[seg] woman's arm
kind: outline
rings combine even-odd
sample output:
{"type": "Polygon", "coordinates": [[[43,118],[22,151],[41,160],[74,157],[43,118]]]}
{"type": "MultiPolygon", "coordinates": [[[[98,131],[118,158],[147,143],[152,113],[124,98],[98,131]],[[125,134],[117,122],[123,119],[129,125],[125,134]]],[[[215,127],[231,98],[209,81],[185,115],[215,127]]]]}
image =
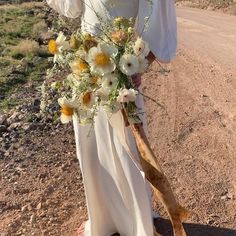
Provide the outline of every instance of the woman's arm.
{"type": "Polygon", "coordinates": [[[63,15],[69,18],[76,18],[81,16],[83,9],[83,1],[81,0],[46,0],[49,6],[59,13],[61,15],[63,15]]]}
{"type": "Polygon", "coordinates": [[[168,62],[175,56],[177,44],[177,36],[176,17],[174,0],[152,0],[152,8],[147,0],[139,0],[139,9],[137,19],[137,29],[138,33],[143,39],[149,43],[149,47],[152,53],[148,57],[148,59],[151,63],[155,58],[161,62],[168,62]],[[144,20],[148,16],[148,23],[144,20]]]}

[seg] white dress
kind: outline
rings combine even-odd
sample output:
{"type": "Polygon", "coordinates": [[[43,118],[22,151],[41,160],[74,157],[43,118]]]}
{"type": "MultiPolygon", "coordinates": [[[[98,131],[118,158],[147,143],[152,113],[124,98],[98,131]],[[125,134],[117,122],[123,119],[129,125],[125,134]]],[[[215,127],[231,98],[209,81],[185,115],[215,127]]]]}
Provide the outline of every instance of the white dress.
{"type": "MultiPolygon", "coordinates": [[[[122,117],[119,112],[114,115],[108,114],[100,109],[95,121],[94,129],[91,131],[89,126],[83,126],[79,125],[78,118],[73,116],[77,152],[83,177],[87,206],[89,220],[86,223],[85,232],[85,236],[109,236],[117,232],[122,236],[153,236],[153,224],[150,193],[149,189],[143,174],[139,167],[137,149],[132,135],[129,129],[124,127],[122,117]]],[[[93,9],[106,20],[118,16],[122,16],[127,18],[134,17],[137,19],[137,31],[141,33],[143,38],[148,41],[151,50],[157,58],[163,61],[168,61],[175,55],[176,47],[176,18],[173,0],[153,0],[152,14],[150,18],[150,22],[147,29],[143,32],[144,22],[144,18],[150,15],[150,6],[147,0],[84,0],[83,3],[78,0],[48,0],[48,4],[60,13],[69,17],[82,17],[82,29],[93,34],[98,33],[99,22],[92,9],[93,9]]],[[[137,101],[139,108],[143,108],[143,101],[140,96],[137,101]]],[[[145,124],[145,118],[143,120],[145,124]]]]}

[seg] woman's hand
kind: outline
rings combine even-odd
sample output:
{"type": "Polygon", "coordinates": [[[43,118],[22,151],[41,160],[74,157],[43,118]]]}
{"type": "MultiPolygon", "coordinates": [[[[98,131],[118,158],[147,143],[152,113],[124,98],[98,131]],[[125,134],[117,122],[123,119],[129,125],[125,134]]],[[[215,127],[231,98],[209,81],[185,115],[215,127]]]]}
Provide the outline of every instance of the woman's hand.
{"type": "Polygon", "coordinates": [[[139,74],[136,74],[131,76],[133,84],[134,84],[136,89],[137,88],[141,85],[141,74],[137,73],[139,74]]]}

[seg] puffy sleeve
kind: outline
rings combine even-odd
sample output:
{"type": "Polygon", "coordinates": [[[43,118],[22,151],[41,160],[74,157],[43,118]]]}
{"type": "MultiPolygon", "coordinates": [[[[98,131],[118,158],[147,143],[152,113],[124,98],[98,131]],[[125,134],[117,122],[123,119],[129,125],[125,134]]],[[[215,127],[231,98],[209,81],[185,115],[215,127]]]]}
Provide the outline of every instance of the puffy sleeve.
{"type": "Polygon", "coordinates": [[[81,16],[83,9],[83,1],[81,0],[47,0],[48,5],[58,12],[60,14],[70,18],[76,18],[81,16]]]}
{"type": "Polygon", "coordinates": [[[177,42],[177,35],[176,16],[174,0],[139,0],[139,9],[137,19],[137,29],[140,36],[149,43],[150,49],[157,59],[167,62],[171,60],[175,56],[176,52],[177,42]],[[146,20],[149,16],[149,22],[145,23],[145,18],[146,20]],[[145,24],[146,24],[146,28],[145,29],[145,24]]]}

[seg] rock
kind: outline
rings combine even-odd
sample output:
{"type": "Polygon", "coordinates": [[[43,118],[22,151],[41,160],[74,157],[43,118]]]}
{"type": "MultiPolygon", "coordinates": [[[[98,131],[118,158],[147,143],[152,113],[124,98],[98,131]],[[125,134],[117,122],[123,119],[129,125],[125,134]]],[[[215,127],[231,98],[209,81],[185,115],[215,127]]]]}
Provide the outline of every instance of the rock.
{"type": "Polygon", "coordinates": [[[15,123],[19,121],[19,118],[18,118],[20,114],[19,112],[14,112],[9,118],[8,117],[6,121],[10,126],[10,124],[15,123]]]}
{"type": "Polygon", "coordinates": [[[27,207],[27,208],[30,212],[32,209],[32,207],[30,203],[27,207]]]}
{"type": "Polygon", "coordinates": [[[11,131],[15,129],[20,127],[22,124],[21,122],[14,122],[16,123],[12,123],[8,128],[9,131],[11,131]]]}
{"type": "Polygon", "coordinates": [[[1,114],[0,117],[0,125],[2,125],[6,124],[7,116],[6,114],[1,114]]]}
{"type": "Polygon", "coordinates": [[[21,210],[23,212],[27,211],[28,206],[26,205],[22,207],[21,210]]]}
{"type": "Polygon", "coordinates": [[[35,98],[32,104],[32,110],[35,112],[39,112],[40,110],[40,103],[41,103],[40,99],[36,98],[36,100],[35,98]]]}
{"type": "Polygon", "coordinates": [[[2,133],[6,131],[7,131],[7,127],[5,125],[1,125],[0,123],[0,133],[2,133]]]}
{"type": "Polygon", "coordinates": [[[36,208],[38,210],[40,210],[42,207],[42,203],[41,202],[39,203],[38,204],[36,208]]]}
{"type": "Polygon", "coordinates": [[[23,120],[25,117],[25,115],[23,114],[21,114],[18,116],[19,120],[23,120]]]}
{"type": "Polygon", "coordinates": [[[22,125],[22,129],[26,131],[35,129],[36,127],[36,125],[32,123],[25,123],[22,125]]]}
{"type": "Polygon", "coordinates": [[[49,40],[53,38],[54,37],[54,33],[50,31],[46,31],[48,32],[44,32],[40,33],[39,38],[42,42],[46,44],[48,41],[49,40]]]}
{"type": "Polygon", "coordinates": [[[6,157],[10,156],[10,151],[6,151],[4,154],[5,158],[6,157]]]}
{"type": "Polygon", "coordinates": [[[36,218],[36,217],[33,213],[30,217],[29,223],[32,224],[35,222],[36,218]]]}

